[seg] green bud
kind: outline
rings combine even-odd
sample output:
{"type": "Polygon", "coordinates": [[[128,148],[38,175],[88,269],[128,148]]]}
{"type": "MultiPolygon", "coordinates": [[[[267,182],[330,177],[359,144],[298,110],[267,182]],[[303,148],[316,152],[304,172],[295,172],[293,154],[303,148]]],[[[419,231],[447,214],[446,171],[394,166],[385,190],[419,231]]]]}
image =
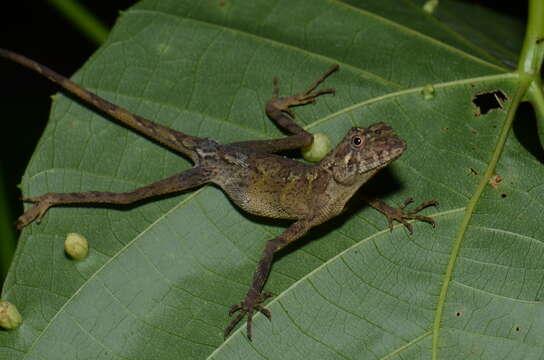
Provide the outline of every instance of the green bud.
{"type": "Polygon", "coordinates": [[[11,303],[7,301],[0,301],[0,327],[9,330],[14,330],[20,325],[22,321],[22,317],[15,306],[11,303]]]}
{"type": "Polygon", "coordinates": [[[331,142],[330,141],[326,134],[320,132],[313,134],[313,142],[310,146],[302,148],[302,154],[305,160],[312,162],[317,162],[321,160],[332,148],[331,142]]]}
{"type": "Polygon", "coordinates": [[[85,258],[88,254],[89,247],[88,246],[88,242],[86,238],[80,234],[76,233],[68,233],[65,240],[64,245],[65,252],[72,258],[76,260],[81,260],[85,258]]]}

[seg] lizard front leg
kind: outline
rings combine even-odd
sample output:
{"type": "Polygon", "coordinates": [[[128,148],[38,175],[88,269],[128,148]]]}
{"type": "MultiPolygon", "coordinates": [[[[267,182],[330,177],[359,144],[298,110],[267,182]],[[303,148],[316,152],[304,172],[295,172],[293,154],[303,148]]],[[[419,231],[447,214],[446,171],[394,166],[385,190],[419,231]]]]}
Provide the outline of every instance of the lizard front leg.
{"type": "Polygon", "coordinates": [[[279,97],[279,83],[277,78],[274,79],[274,85],[273,96],[267,103],[265,109],[267,115],[271,119],[281,128],[293,135],[278,139],[248,141],[232,143],[232,145],[241,146],[262,152],[273,153],[288,150],[297,149],[311,145],[313,139],[313,135],[294,122],[295,113],[289,108],[315,102],[317,97],[326,94],[334,94],[336,90],[328,88],[315,91],[318,86],[330,75],[340,67],[337,65],[333,65],[318,79],[314,82],[303,92],[293,95],[283,97],[279,97]]]}
{"type": "Polygon", "coordinates": [[[225,339],[247,313],[247,336],[251,341],[252,335],[252,321],[255,311],[261,312],[269,319],[271,319],[271,314],[269,310],[260,305],[265,300],[272,295],[270,293],[261,291],[268,277],[272,263],[274,254],[288,244],[300,238],[312,227],[322,222],[303,219],[294,223],[279,236],[271,240],[267,241],[260,260],[254,273],[252,282],[244,300],[230,308],[229,313],[231,315],[240,310],[240,312],[229,324],[224,332],[225,339]]]}
{"type": "Polygon", "coordinates": [[[51,206],[74,204],[130,204],[151,197],[179,192],[202,185],[210,181],[212,175],[210,171],[201,167],[196,167],[170,177],[132,191],[121,193],[88,191],[88,192],[61,193],[49,193],[33,198],[23,198],[22,201],[36,203],[21,216],[17,219],[17,229],[20,230],[34,221],[39,222],[51,206]]]}
{"type": "Polygon", "coordinates": [[[429,217],[420,215],[416,215],[418,212],[430,206],[437,206],[438,202],[435,200],[428,201],[423,203],[411,210],[406,210],[407,205],[408,205],[415,201],[411,198],[407,198],[402,205],[396,208],[390,206],[382,200],[371,197],[365,194],[363,198],[369,205],[383,214],[387,218],[389,227],[392,231],[393,225],[393,221],[397,221],[403,224],[408,230],[411,235],[413,232],[413,226],[405,220],[417,220],[429,223],[435,228],[435,220],[429,217]]]}

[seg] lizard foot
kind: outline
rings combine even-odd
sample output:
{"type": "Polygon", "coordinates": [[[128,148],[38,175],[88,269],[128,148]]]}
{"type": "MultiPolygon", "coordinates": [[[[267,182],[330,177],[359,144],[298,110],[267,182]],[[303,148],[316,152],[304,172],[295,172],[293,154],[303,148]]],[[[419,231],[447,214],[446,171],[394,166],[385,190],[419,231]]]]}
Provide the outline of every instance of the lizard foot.
{"type": "Polygon", "coordinates": [[[46,194],[41,196],[33,198],[22,198],[21,200],[25,202],[31,202],[36,204],[28,210],[23,213],[17,220],[16,229],[20,230],[35,221],[39,223],[44,215],[47,211],[49,207],[54,204],[50,201],[49,194],[46,194]]]}
{"type": "Polygon", "coordinates": [[[414,198],[407,198],[402,205],[397,208],[391,207],[384,203],[380,204],[381,212],[386,216],[390,230],[392,230],[393,226],[393,221],[397,221],[403,224],[408,230],[411,235],[413,232],[413,226],[405,220],[411,219],[426,222],[430,224],[435,228],[435,222],[432,218],[425,216],[419,215],[415,215],[420,211],[430,206],[437,206],[438,202],[435,200],[428,201],[421,204],[415,208],[411,210],[404,210],[408,205],[414,202],[414,198]]]}
{"type": "Polygon", "coordinates": [[[259,311],[269,319],[271,319],[271,315],[270,311],[259,304],[273,295],[269,292],[258,294],[250,290],[243,301],[238,304],[232,306],[229,310],[229,315],[232,316],[235,312],[240,311],[240,312],[228,325],[224,332],[224,337],[226,338],[234,328],[242,319],[247,313],[247,336],[250,341],[252,338],[252,320],[255,310],[259,311]]]}
{"type": "Polygon", "coordinates": [[[335,90],[331,88],[322,89],[317,91],[314,91],[319,85],[322,82],[331,74],[339,68],[337,64],[332,66],[317,80],[309,86],[307,90],[301,93],[279,98],[279,82],[277,78],[274,78],[274,86],[273,97],[269,104],[279,110],[288,114],[293,118],[295,117],[295,113],[290,109],[290,107],[303,105],[315,102],[317,97],[324,94],[335,94],[335,90]]]}

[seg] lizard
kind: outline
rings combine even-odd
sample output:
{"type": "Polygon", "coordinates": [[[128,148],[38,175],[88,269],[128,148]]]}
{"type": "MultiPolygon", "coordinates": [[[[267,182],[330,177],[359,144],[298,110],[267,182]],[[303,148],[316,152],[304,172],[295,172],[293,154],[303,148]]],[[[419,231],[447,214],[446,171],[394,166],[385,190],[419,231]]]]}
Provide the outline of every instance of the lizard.
{"type": "MultiPolygon", "coordinates": [[[[35,197],[22,197],[23,202],[34,203],[17,219],[17,230],[22,229],[35,221],[39,223],[49,208],[56,205],[91,204],[129,204],[148,198],[183,192],[207,184],[213,184],[221,188],[234,203],[247,212],[264,217],[294,220],[279,236],[266,242],[247,293],[241,302],[230,307],[229,316],[239,312],[224,330],[225,339],[247,314],[246,331],[248,339],[252,340],[252,319],[257,310],[271,320],[271,312],[261,304],[273,294],[263,290],[276,253],[303,236],[311,229],[342,213],[349,199],[372,177],[380,170],[402,155],[406,148],[406,142],[399,138],[392,127],[382,122],[366,127],[352,127],[337,145],[316,164],[309,164],[281,156],[276,153],[310,146],[313,141],[313,135],[294,122],[295,112],[290,108],[315,102],[318,96],[336,93],[332,88],[317,90],[318,86],[340,66],[333,65],[304,91],[298,94],[280,97],[278,80],[274,79],[273,95],[264,108],[268,117],[290,135],[276,139],[245,141],[223,144],[212,139],[192,136],[145,119],[86,90],[71,80],[24,56],[1,48],[0,55],[35,71],[58,85],[70,94],[136,132],[188,158],[194,163],[194,167],[164,179],[128,192],[118,193],[94,191],[63,193],[48,193],[35,197]]],[[[412,234],[413,226],[406,220],[420,220],[435,226],[433,218],[417,214],[421,209],[439,204],[434,200],[425,202],[411,210],[404,209],[414,200],[409,198],[397,209],[378,199],[363,193],[363,200],[386,216],[389,228],[393,229],[393,221],[401,222],[412,234]]]]}

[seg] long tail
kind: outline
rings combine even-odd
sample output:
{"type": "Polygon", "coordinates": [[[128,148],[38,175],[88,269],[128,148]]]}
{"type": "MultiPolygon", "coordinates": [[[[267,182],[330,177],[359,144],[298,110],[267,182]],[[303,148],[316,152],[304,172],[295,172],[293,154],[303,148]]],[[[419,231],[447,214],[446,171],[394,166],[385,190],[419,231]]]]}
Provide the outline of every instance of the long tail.
{"type": "Polygon", "coordinates": [[[137,132],[179,153],[183,154],[197,161],[195,153],[193,149],[200,139],[169,128],[145,119],[126,110],[84,89],[80,86],[67,78],[55,72],[49,68],[34,61],[24,56],[8,50],[0,48],[0,56],[9,59],[30,69],[42,75],[63,88],[70,93],[87,103],[92,105],[101,111],[109,115],[123,124],[137,132]]]}

